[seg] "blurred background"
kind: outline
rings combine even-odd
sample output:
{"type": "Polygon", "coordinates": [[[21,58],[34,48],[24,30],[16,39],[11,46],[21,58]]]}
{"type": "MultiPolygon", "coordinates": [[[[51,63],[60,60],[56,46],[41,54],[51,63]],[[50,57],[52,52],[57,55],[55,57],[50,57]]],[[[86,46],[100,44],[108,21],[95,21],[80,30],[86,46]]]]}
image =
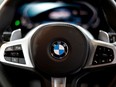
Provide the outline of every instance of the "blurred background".
{"type": "Polygon", "coordinates": [[[3,1],[5,0],[0,0],[0,5],[3,1]]]}

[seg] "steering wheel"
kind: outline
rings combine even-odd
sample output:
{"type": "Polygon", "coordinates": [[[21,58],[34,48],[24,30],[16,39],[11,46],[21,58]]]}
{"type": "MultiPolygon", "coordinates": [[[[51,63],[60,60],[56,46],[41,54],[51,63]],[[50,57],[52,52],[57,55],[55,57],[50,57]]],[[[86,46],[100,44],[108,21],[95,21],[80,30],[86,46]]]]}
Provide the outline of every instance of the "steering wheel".
{"type": "MultiPolygon", "coordinates": [[[[75,77],[76,77],[80,78],[86,74],[88,70],[91,71],[98,69],[103,68],[107,66],[111,66],[116,64],[116,50],[115,43],[108,43],[103,41],[97,40],[95,40],[91,34],[88,31],[81,27],[77,25],[63,22],[53,22],[51,23],[41,24],[30,31],[24,38],[12,41],[2,44],[1,48],[0,49],[0,60],[1,64],[9,66],[14,66],[18,68],[22,68],[34,72],[32,73],[37,73],[42,79],[43,80],[42,87],[76,87],[75,85],[77,81],[74,81],[75,77]]],[[[2,83],[4,87],[12,87],[8,81],[5,77],[1,71],[2,77],[4,82],[0,82],[2,83]]]]}

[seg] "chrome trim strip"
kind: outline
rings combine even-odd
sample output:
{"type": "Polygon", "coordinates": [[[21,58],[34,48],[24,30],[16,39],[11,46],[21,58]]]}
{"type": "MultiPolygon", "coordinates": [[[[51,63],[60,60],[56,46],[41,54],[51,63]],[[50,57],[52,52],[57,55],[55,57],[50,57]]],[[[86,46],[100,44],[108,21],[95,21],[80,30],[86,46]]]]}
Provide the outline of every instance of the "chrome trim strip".
{"type": "Polygon", "coordinates": [[[4,0],[0,5],[0,11],[4,5],[5,5],[8,0],[4,0]]]}
{"type": "Polygon", "coordinates": [[[62,78],[54,78],[50,79],[53,81],[51,81],[52,83],[52,87],[66,87],[66,77],[62,78]]]}

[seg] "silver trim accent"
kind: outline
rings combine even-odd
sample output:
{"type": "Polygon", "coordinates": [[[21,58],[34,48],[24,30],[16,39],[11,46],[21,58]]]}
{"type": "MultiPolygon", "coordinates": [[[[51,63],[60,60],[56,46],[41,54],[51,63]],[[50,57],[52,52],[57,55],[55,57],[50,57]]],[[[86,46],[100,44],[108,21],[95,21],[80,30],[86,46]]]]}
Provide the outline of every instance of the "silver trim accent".
{"type": "Polygon", "coordinates": [[[91,49],[90,53],[93,53],[91,54],[90,54],[86,64],[85,68],[89,68],[100,67],[111,65],[116,64],[116,48],[113,44],[101,41],[97,40],[91,40],[92,46],[91,44],[91,49]],[[96,65],[92,65],[93,60],[94,56],[97,46],[101,46],[109,48],[113,50],[114,54],[114,60],[110,63],[102,64],[96,65]]]}
{"type": "Polygon", "coordinates": [[[0,10],[1,10],[8,0],[3,0],[1,4],[0,5],[0,10]]]}
{"type": "Polygon", "coordinates": [[[52,82],[51,80],[52,84],[52,87],[66,87],[66,77],[62,78],[52,78],[52,82]]]}
{"type": "Polygon", "coordinates": [[[100,30],[99,33],[99,40],[100,40],[110,43],[110,41],[108,33],[104,31],[100,30]]]}
{"type": "Polygon", "coordinates": [[[77,25],[75,26],[76,25],[72,25],[78,28],[82,33],[83,31],[83,34],[87,36],[88,37],[90,38],[88,39],[94,40],[94,38],[91,33],[82,27],[77,25]]]}
{"type": "Polygon", "coordinates": [[[16,40],[21,39],[22,35],[21,33],[21,29],[16,29],[18,30],[14,30],[11,35],[10,40],[11,41],[12,41],[16,40]]]}

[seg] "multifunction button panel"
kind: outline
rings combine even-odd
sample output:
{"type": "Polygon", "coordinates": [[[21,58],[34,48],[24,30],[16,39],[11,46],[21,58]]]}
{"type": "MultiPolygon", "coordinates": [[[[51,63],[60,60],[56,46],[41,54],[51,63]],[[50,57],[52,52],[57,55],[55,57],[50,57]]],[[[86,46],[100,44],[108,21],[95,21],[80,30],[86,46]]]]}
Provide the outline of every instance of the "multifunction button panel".
{"type": "Polygon", "coordinates": [[[92,65],[96,65],[101,64],[111,63],[114,59],[114,53],[112,49],[105,47],[101,46],[97,46],[94,56],[93,62],[92,65]]]}
{"type": "Polygon", "coordinates": [[[10,62],[22,64],[26,64],[23,53],[21,45],[14,45],[16,46],[11,46],[6,48],[5,51],[4,56],[5,60],[10,62]]]}

